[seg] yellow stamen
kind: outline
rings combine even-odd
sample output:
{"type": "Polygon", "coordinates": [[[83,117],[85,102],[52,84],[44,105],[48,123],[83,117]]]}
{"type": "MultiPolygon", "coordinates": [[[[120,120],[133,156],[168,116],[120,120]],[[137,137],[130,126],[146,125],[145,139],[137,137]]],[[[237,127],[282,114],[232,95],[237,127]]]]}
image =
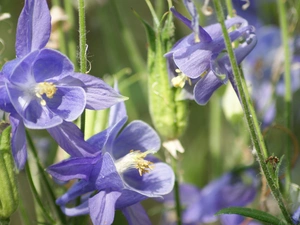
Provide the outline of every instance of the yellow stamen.
{"type": "Polygon", "coordinates": [[[178,73],[178,76],[177,76],[173,78],[172,78],[171,82],[174,87],[178,88],[180,88],[178,87],[183,88],[187,80],[190,86],[191,85],[192,85],[190,78],[188,77],[184,74],[178,69],[176,69],[175,72],[178,73]]]}
{"type": "Polygon", "coordinates": [[[35,88],[35,95],[40,99],[40,103],[43,107],[44,106],[46,105],[46,101],[43,99],[42,95],[45,94],[47,98],[52,99],[57,90],[56,86],[51,82],[40,82],[42,83],[38,83],[35,88]]]}
{"type": "Polygon", "coordinates": [[[135,159],[135,168],[138,169],[140,176],[141,176],[146,173],[149,173],[154,168],[151,161],[148,161],[144,159],[147,155],[150,152],[146,152],[148,151],[141,153],[138,149],[137,151],[131,150],[130,153],[133,152],[139,153],[134,157],[135,159]]]}

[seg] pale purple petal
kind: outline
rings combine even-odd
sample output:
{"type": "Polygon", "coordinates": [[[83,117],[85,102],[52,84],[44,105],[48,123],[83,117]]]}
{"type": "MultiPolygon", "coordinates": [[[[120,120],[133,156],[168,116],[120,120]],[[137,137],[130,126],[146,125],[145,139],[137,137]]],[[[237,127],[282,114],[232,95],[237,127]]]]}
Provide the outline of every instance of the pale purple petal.
{"type": "Polygon", "coordinates": [[[96,153],[97,151],[100,152],[101,152],[104,146],[105,145],[108,138],[110,129],[109,128],[105,130],[100,132],[99,133],[94,135],[86,141],[90,144],[90,145],[94,147],[96,153]]]}
{"type": "Polygon", "coordinates": [[[9,61],[3,65],[2,70],[3,75],[7,78],[9,78],[11,75],[14,69],[18,64],[20,61],[20,59],[16,58],[16,59],[9,61]]]}
{"type": "Polygon", "coordinates": [[[102,166],[101,166],[98,178],[97,179],[95,184],[97,188],[97,190],[114,190],[121,191],[124,187],[124,186],[123,182],[119,174],[116,169],[114,161],[111,157],[109,153],[105,153],[103,156],[102,166]]]}
{"type": "Polygon", "coordinates": [[[84,140],[84,137],[82,133],[78,127],[74,124],[70,122],[64,122],[60,125],[52,128],[47,129],[47,130],[50,134],[56,141],[60,147],[61,147],[68,153],[72,156],[77,157],[83,157],[81,156],[88,157],[97,154],[97,149],[95,150],[93,146],[92,146],[84,140]]]}
{"type": "Polygon", "coordinates": [[[26,0],[25,5],[20,15],[18,22],[16,40],[16,49],[17,57],[21,58],[32,51],[40,49],[44,47],[48,41],[50,36],[51,28],[50,20],[51,20],[49,11],[48,6],[46,0],[26,0]]]}
{"type": "Polygon", "coordinates": [[[119,136],[115,139],[113,147],[111,152],[114,158],[114,159],[118,159],[122,157],[130,152],[130,150],[139,150],[143,152],[147,150],[151,150],[155,151],[155,152],[159,150],[161,144],[160,139],[157,133],[147,124],[141,121],[134,121],[124,128],[124,129],[119,136]]]}
{"type": "Polygon", "coordinates": [[[130,206],[123,209],[122,208],[122,212],[125,216],[127,220],[129,225],[150,225],[152,224],[147,214],[144,209],[140,203],[136,203],[136,204],[130,206]]]}
{"type": "Polygon", "coordinates": [[[89,206],[88,201],[86,201],[84,202],[78,206],[76,207],[71,208],[67,208],[63,206],[61,206],[61,210],[68,216],[74,216],[85,215],[89,213],[89,206]]]}
{"type": "Polygon", "coordinates": [[[32,72],[37,83],[42,82],[49,80],[51,81],[61,79],[65,77],[74,73],[74,68],[72,62],[64,55],[57,51],[49,49],[42,49],[39,53],[39,54],[36,58],[34,63],[32,66],[32,72]]]}
{"type": "Polygon", "coordinates": [[[127,117],[127,114],[125,104],[124,102],[119,102],[110,108],[109,119],[109,126],[112,126],[116,124],[121,120],[126,117],[127,117]]]}
{"type": "Polygon", "coordinates": [[[82,113],[85,107],[85,94],[84,90],[80,87],[57,86],[57,90],[53,97],[54,98],[45,98],[46,102],[46,107],[48,107],[54,114],[59,116],[63,119],[70,122],[78,118],[82,113]]]}
{"type": "Polygon", "coordinates": [[[99,162],[99,158],[97,157],[92,157],[90,158],[86,157],[83,157],[79,158],[71,158],[69,159],[53,165],[47,168],[47,172],[53,177],[61,181],[68,181],[74,179],[81,179],[88,180],[91,173],[95,164],[99,162]]]}
{"type": "Polygon", "coordinates": [[[86,95],[86,108],[89,109],[99,110],[108,108],[121,101],[123,101],[126,99],[117,92],[111,87],[100,79],[86,74],[83,74],[75,73],[73,77],[82,81],[84,86],[80,86],[85,89],[86,95]]]}
{"type": "Polygon", "coordinates": [[[175,178],[174,173],[170,166],[164,163],[155,163],[153,166],[153,170],[148,173],[144,174],[141,177],[137,169],[128,170],[123,174],[123,178],[125,182],[129,185],[129,189],[148,197],[160,197],[167,194],[171,192],[173,188],[175,178]]]}
{"type": "Polygon", "coordinates": [[[213,72],[210,72],[203,78],[198,81],[194,88],[194,97],[196,102],[200,105],[205,105],[209,100],[212,95],[219,87],[223,85],[223,83],[220,79],[215,76],[213,72]]]}
{"type": "Polygon", "coordinates": [[[0,74],[0,105],[0,109],[7,112],[13,112],[15,111],[13,105],[11,104],[9,96],[4,81],[5,78],[4,78],[3,74],[0,74]]]}
{"type": "Polygon", "coordinates": [[[109,225],[113,223],[115,211],[115,204],[118,198],[120,197],[121,193],[116,191],[108,192],[102,191],[97,194],[91,198],[90,197],[89,202],[90,216],[93,223],[94,224],[105,224],[109,225]]]}
{"type": "Polygon", "coordinates": [[[25,128],[21,118],[17,115],[12,115],[11,113],[10,117],[10,121],[12,128],[12,133],[11,144],[13,157],[17,168],[20,170],[24,168],[27,158],[27,154],[26,137],[25,128]]]}

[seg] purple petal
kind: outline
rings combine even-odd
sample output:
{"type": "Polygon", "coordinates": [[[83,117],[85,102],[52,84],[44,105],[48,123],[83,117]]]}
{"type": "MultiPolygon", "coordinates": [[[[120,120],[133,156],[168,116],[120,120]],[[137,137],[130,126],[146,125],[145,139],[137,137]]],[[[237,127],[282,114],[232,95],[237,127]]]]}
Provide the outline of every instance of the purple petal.
{"type": "Polygon", "coordinates": [[[63,206],[61,206],[62,211],[68,216],[74,216],[85,215],[89,213],[89,206],[88,201],[86,201],[84,202],[78,206],[76,207],[71,208],[67,208],[63,206]]]}
{"type": "Polygon", "coordinates": [[[18,22],[16,40],[16,49],[17,57],[21,58],[32,51],[40,49],[44,47],[48,41],[50,36],[51,28],[50,20],[51,20],[49,11],[47,3],[45,0],[26,0],[25,5],[20,15],[18,22]]]}
{"type": "Polygon", "coordinates": [[[239,215],[231,214],[227,214],[229,215],[224,214],[224,215],[219,216],[221,217],[222,224],[225,225],[243,224],[244,217],[243,217],[239,215]]]}
{"type": "Polygon", "coordinates": [[[79,158],[71,158],[69,159],[53,165],[47,168],[47,172],[52,176],[61,181],[68,181],[74,179],[81,179],[88,180],[95,164],[99,162],[99,157],[94,157],[90,158],[86,157],[83,157],[79,158]]]}
{"type": "Polygon", "coordinates": [[[72,62],[64,55],[57,51],[49,49],[42,49],[36,59],[32,67],[32,70],[35,80],[37,83],[42,82],[53,79],[55,80],[61,79],[69,75],[73,74],[74,68],[72,62]]]}
{"type": "Polygon", "coordinates": [[[201,42],[196,44],[192,46],[185,48],[181,48],[176,51],[173,55],[174,61],[181,72],[182,72],[187,76],[193,79],[197,78],[198,77],[204,72],[208,70],[209,70],[210,60],[212,54],[211,50],[205,49],[201,49],[202,44],[201,42]]]}
{"type": "Polygon", "coordinates": [[[83,157],[81,156],[87,157],[92,156],[100,152],[97,152],[98,149],[96,149],[84,140],[84,137],[82,133],[78,127],[74,124],[70,122],[64,122],[60,125],[52,128],[47,129],[51,136],[55,139],[59,146],[63,148],[67,153],[74,157],[83,157]]]}
{"type": "Polygon", "coordinates": [[[127,220],[129,225],[150,225],[152,224],[147,214],[144,209],[140,203],[136,203],[136,204],[130,206],[123,209],[122,208],[122,212],[125,216],[127,220]]]}
{"type": "Polygon", "coordinates": [[[71,87],[57,86],[57,90],[53,97],[54,98],[45,98],[46,102],[46,106],[55,114],[67,121],[72,121],[76,119],[80,116],[83,111],[85,107],[85,94],[84,90],[80,87],[71,87]]]}
{"type": "Polygon", "coordinates": [[[12,137],[11,142],[12,152],[16,166],[18,170],[22,170],[24,168],[27,158],[27,154],[26,137],[25,128],[22,119],[17,115],[10,114],[10,121],[12,128],[12,137]]]}
{"type": "Polygon", "coordinates": [[[111,157],[109,153],[105,153],[103,156],[102,166],[101,167],[98,178],[97,179],[95,184],[97,188],[97,190],[115,190],[119,191],[123,189],[124,185],[122,180],[119,174],[116,169],[114,161],[111,157]]]}
{"type": "Polygon", "coordinates": [[[5,63],[2,69],[3,75],[7,78],[9,78],[14,70],[15,67],[19,64],[20,60],[20,58],[19,60],[18,58],[13,60],[6,62],[8,63],[5,63]]]}
{"type": "Polygon", "coordinates": [[[91,193],[96,190],[95,189],[94,185],[92,185],[84,180],[79,180],[81,181],[76,182],[67,192],[56,200],[56,204],[61,206],[65,205],[70,202],[74,200],[80,196],[89,193],[93,194],[91,193]]]}
{"type": "Polygon", "coordinates": [[[88,143],[100,152],[101,152],[104,146],[105,145],[108,138],[110,129],[109,128],[105,130],[100,132],[100,133],[94,135],[86,141],[88,142],[88,143]]]}
{"type": "Polygon", "coordinates": [[[108,225],[113,223],[115,211],[115,204],[118,198],[120,197],[121,193],[116,191],[108,192],[102,191],[97,194],[91,198],[89,200],[90,216],[93,223],[94,224],[106,224],[108,225]]]}
{"type": "Polygon", "coordinates": [[[112,126],[116,124],[121,120],[126,117],[127,117],[127,114],[125,104],[124,102],[119,102],[110,108],[109,119],[109,126],[112,126]]]}
{"type": "Polygon", "coordinates": [[[152,171],[141,176],[140,175],[137,169],[128,170],[123,174],[123,178],[129,187],[129,189],[147,197],[160,197],[167,194],[171,192],[173,188],[175,178],[174,173],[170,166],[164,163],[155,163],[152,171]]]}
{"type": "Polygon", "coordinates": [[[108,108],[117,103],[126,99],[118,93],[111,87],[103,81],[101,79],[85,74],[81,74],[77,73],[73,75],[77,79],[81,80],[83,83],[82,89],[83,87],[87,95],[86,100],[86,108],[89,109],[99,110],[108,108]]]}
{"type": "Polygon", "coordinates": [[[0,105],[0,109],[7,112],[13,112],[15,111],[13,105],[11,104],[9,96],[4,81],[5,78],[4,78],[3,74],[0,74],[0,105]]]}
{"type": "Polygon", "coordinates": [[[130,150],[139,150],[143,152],[147,150],[151,150],[155,151],[155,152],[159,150],[161,144],[160,139],[157,133],[147,124],[141,121],[134,121],[124,128],[124,129],[121,133],[116,139],[113,145],[112,152],[114,159],[118,159],[124,156],[130,152],[130,150]]]}
{"type": "Polygon", "coordinates": [[[221,86],[223,85],[223,83],[220,79],[215,76],[213,72],[210,72],[203,78],[198,81],[194,88],[194,97],[196,102],[200,105],[205,105],[208,101],[214,92],[215,91],[221,86]]]}
{"type": "MultiPolygon", "coordinates": [[[[185,17],[176,11],[174,7],[173,7],[169,10],[171,10],[175,17],[176,17],[180,20],[187,26],[192,30],[193,30],[193,27],[191,21],[189,20],[185,17]]],[[[199,27],[199,35],[200,41],[205,42],[210,42],[212,40],[209,34],[200,26],[199,27]]]]}

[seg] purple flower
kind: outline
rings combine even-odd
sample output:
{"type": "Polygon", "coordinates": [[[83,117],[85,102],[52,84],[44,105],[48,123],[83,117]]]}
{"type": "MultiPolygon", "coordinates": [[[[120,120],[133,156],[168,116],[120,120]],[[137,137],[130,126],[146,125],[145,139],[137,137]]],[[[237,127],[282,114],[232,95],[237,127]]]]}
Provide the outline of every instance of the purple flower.
{"type": "MultiPolygon", "coordinates": [[[[182,87],[187,86],[183,93],[183,98],[195,99],[198,104],[203,105],[207,103],[213,92],[223,84],[225,84],[229,78],[235,89],[231,67],[229,60],[228,55],[223,53],[226,49],[220,24],[214,24],[203,28],[200,26],[196,29],[193,27],[192,22],[180,14],[172,7],[171,10],[175,16],[188,26],[194,33],[187,36],[178,41],[169,52],[165,54],[167,60],[169,71],[169,75],[174,87],[182,87]]],[[[240,63],[254,47],[256,43],[256,38],[253,27],[248,25],[246,20],[240,17],[235,17],[225,21],[226,26],[228,29],[234,27],[238,28],[228,34],[233,42],[234,41],[242,38],[244,41],[234,50],[238,64],[240,63]]]]}
{"type": "MultiPolygon", "coordinates": [[[[111,108],[109,123],[109,128],[95,135],[88,140],[89,145],[93,147],[93,151],[98,154],[92,157],[87,157],[91,154],[81,152],[74,156],[83,155],[83,157],[73,157],[55,165],[50,166],[47,171],[55,178],[59,180],[66,181],[73,179],[80,179],[63,195],[55,202],[60,205],[65,214],[71,216],[86,214],[90,214],[92,220],[94,224],[112,224],[114,217],[114,213],[116,209],[121,209],[130,224],[151,224],[139,202],[149,197],[153,198],[160,197],[171,192],[174,182],[174,174],[171,168],[167,164],[160,162],[150,154],[156,153],[160,147],[160,139],[156,132],[148,125],[141,121],[134,121],[129,124],[120,132],[127,120],[126,110],[124,103],[119,103],[111,108]],[[81,195],[81,205],[71,208],[67,208],[66,205],[73,201],[81,195]]],[[[76,143],[71,150],[66,150],[69,152],[76,151],[76,143]]],[[[80,142],[80,138],[75,139],[76,142],[80,142]]],[[[75,125],[73,129],[77,129],[75,125]]]]}
{"type": "Polygon", "coordinates": [[[73,65],[69,59],[59,52],[54,50],[45,48],[50,36],[51,29],[49,9],[45,0],[26,0],[25,5],[18,20],[16,43],[16,52],[17,58],[5,64],[0,74],[0,109],[10,113],[10,119],[12,127],[12,149],[17,168],[22,169],[26,161],[27,157],[25,131],[25,127],[32,129],[48,129],[59,125],[66,121],[72,121],[78,118],[85,108],[98,110],[107,108],[124,99],[109,86],[100,79],[84,74],[75,73],[73,65]]]}
{"type": "MultiPolygon", "coordinates": [[[[234,206],[244,206],[250,203],[254,200],[256,194],[257,180],[255,179],[255,175],[253,171],[249,170],[242,174],[238,174],[231,172],[224,175],[219,179],[213,181],[203,188],[197,196],[195,196],[195,199],[192,204],[188,205],[186,209],[183,213],[183,220],[185,224],[209,223],[217,220],[218,217],[213,214],[224,208],[234,206]]],[[[230,221],[241,220],[238,216],[226,215],[222,215],[221,218],[224,224],[232,225],[235,223],[226,223],[226,220],[230,221]]]]}

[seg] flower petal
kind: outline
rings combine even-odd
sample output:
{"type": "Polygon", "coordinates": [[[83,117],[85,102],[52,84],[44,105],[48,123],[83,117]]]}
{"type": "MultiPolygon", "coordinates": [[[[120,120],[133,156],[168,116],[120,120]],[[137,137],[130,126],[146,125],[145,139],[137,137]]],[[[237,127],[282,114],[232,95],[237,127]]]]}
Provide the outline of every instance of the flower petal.
{"type": "Polygon", "coordinates": [[[84,138],[83,134],[78,127],[74,124],[70,122],[64,122],[58,126],[51,128],[47,129],[51,136],[55,139],[59,146],[63,148],[67,153],[74,157],[83,157],[81,156],[87,157],[92,156],[100,152],[97,152],[98,149],[96,149],[84,140],[84,138]]]}
{"type": "Polygon", "coordinates": [[[13,105],[11,104],[9,96],[4,81],[5,78],[4,78],[3,74],[0,73],[0,104],[0,109],[7,112],[13,112],[15,111],[13,105]]]}
{"type": "MultiPolygon", "coordinates": [[[[175,178],[174,173],[170,166],[164,163],[155,163],[153,166],[153,170],[141,176],[136,169],[128,170],[123,174],[123,178],[127,185],[128,185],[128,189],[136,192],[142,195],[149,197],[160,197],[167,194],[171,192],[173,188],[175,178]]],[[[126,200],[130,202],[130,199],[126,200]]]]}
{"type": "Polygon", "coordinates": [[[127,114],[125,104],[124,102],[119,102],[110,108],[109,119],[109,126],[112,126],[116,124],[121,120],[126,117],[127,117],[127,114]]]}
{"type": "Polygon", "coordinates": [[[45,46],[49,39],[51,30],[51,26],[50,22],[51,20],[49,11],[47,3],[45,0],[26,0],[24,7],[20,15],[18,22],[16,40],[16,49],[17,57],[21,58],[22,57],[31,52],[45,47],[45,46]]]}
{"type": "Polygon", "coordinates": [[[203,78],[199,80],[196,84],[194,88],[194,98],[196,102],[200,105],[205,105],[208,101],[214,92],[215,91],[221,86],[223,85],[223,83],[220,79],[215,76],[213,72],[210,72],[203,78]]]}
{"type": "Polygon", "coordinates": [[[80,87],[75,87],[57,86],[57,90],[53,97],[54,98],[45,98],[46,102],[46,106],[55,114],[59,116],[65,120],[70,122],[78,118],[82,113],[85,107],[85,94],[84,90],[80,87]]]}
{"type": "Polygon", "coordinates": [[[57,80],[67,76],[73,74],[74,68],[72,62],[64,55],[57,51],[49,49],[42,49],[39,53],[39,54],[36,58],[34,63],[32,67],[32,70],[35,80],[37,83],[55,79],[57,80]]]}
{"type": "Polygon", "coordinates": [[[86,95],[86,108],[89,109],[99,110],[108,108],[117,103],[121,101],[124,101],[126,98],[122,96],[111,87],[103,81],[101,79],[85,74],[83,74],[75,73],[73,77],[82,81],[83,85],[81,87],[85,89],[86,95]]]}
{"type": "Polygon", "coordinates": [[[99,162],[99,158],[97,157],[81,157],[79,158],[72,158],[68,159],[56,164],[52,165],[51,166],[47,168],[47,172],[53,177],[61,181],[68,181],[74,179],[79,179],[88,180],[93,169],[95,164],[99,162]]]}
{"type": "Polygon", "coordinates": [[[109,225],[113,223],[115,211],[115,204],[118,198],[120,197],[121,193],[116,191],[108,192],[102,191],[97,194],[91,198],[90,197],[89,202],[90,216],[93,223],[94,224],[105,224],[109,225]]]}
{"type": "Polygon", "coordinates": [[[119,174],[116,169],[114,161],[111,157],[109,153],[105,153],[103,156],[103,159],[101,168],[97,179],[95,184],[97,188],[97,190],[108,190],[121,191],[124,187],[123,181],[122,180],[119,174]]]}
{"type": "Polygon", "coordinates": [[[120,134],[115,140],[113,145],[112,152],[114,159],[118,159],[124,156],[130,152],[130,150],[139,150],[142,152],[149,150],[158,151],[161,145],[160,139],[158,135],[153,128],[152,128],[147,124],[141,121],[136,121],[131,122],[128,126],[127,125],[124,129],[120,134]]]}
{"type": "Polygon", "coordinates": [[[27,158],[27,152],[26,139],[25,128],[21,118],[17,115],[10,114],[10,121],[12,128],[12,137],[11,142],[12,152],[16,166],[20,171],[24,168],[27,158]]]}
{"type": "Polygon", "coordinates": [[[144,209],[140,203],[136,203],[136,204],[130,206],[123,209],[122,208],[122,212],[125,216],[127,220],[129,225],[150,225],[152,224],[147,214],[144,209]]]}
{"type": "Polygon", "coordinates": [[[63,206],[61,206],[61,210],[68,216],[74,216],[85,215],[89,213],[89,206],[88,201],[86,201],[84,202],[78,206],[76,207],[71,208],[67,208],[63,206]]]}

